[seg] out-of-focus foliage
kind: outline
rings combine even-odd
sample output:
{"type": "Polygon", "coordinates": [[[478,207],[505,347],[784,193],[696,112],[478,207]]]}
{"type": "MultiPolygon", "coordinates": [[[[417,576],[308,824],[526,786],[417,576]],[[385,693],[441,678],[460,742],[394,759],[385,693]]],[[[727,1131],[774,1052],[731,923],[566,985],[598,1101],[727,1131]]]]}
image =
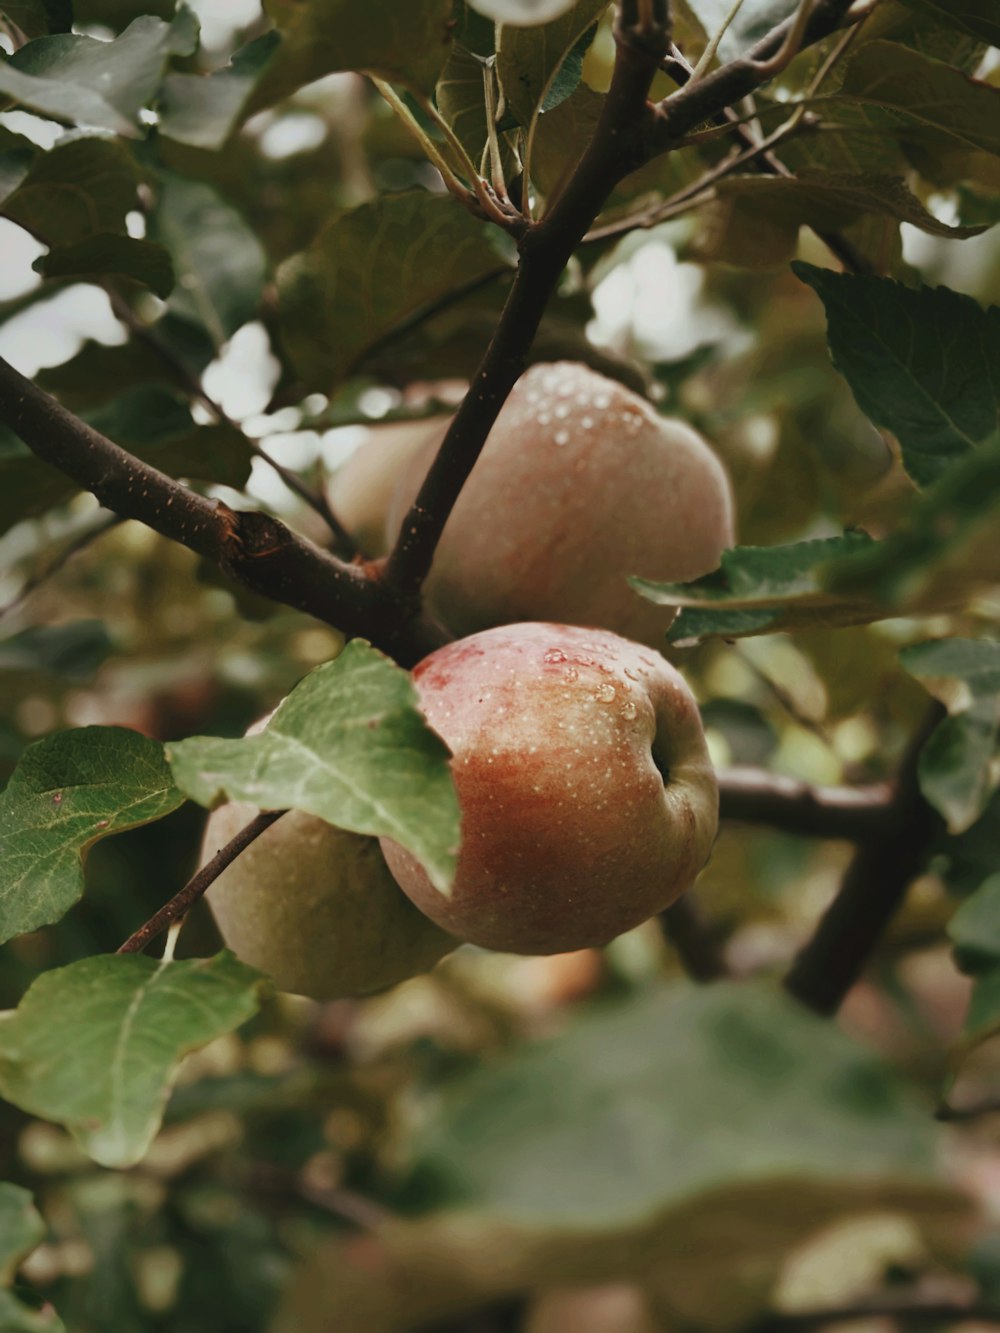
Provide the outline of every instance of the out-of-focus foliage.
{"type": "MultiPolygon", "coordinates": [[[[413,719],[395,671],[377,658],[370,697],[321,692],[322,729],[301,715],[257,743],[239,740],[250,721],[371,659],[307,617],[251,595],[191,555],[131,523],[109,525],[72,481],[0,438],[0,748],[3,859],[0,1057],[0,1328],[85,1333],[236,1333],[469,1328],[742,1330],[770,1310],[839,1305],[887,1290],[997,1301],[995,1150],[973,1132],[933,1121],[951,1053],[953,1105],[996,1099],[1000,1078],[988,1039],[1000,1026],[997,939],[998,366],[1000,114],[995,15],[977,0],[881,0],[858,26],[804,52],[739,115],[752,139],[717,128],[621,181],[548,306],[531,357],[584,359],[696,425],[732,474],[740,544],[708,580],[656,594],[683,607],[668,648],[698,692],[714,758],[828,786],[886,780],[935,692],[951,710],[923,753],[921,783],[949,825],[836,1030],[795,1010],[776,982],[815,925],[852,854],[849,845],[726,822],[696,896],[735,979],[696,991],[654,922],[599,952],[536,960],[461,949],[432,973],[372,999],[317,1005],[278,995],[224,953],[207,910],[194,910],[168,963],[111,955],[193,872],[203,816],[162,768],[165,745],[183,791],[208,804],[224,791],[262,804],[337,796],[325,742],[358,742],[369,772],[346,782],[351,803],[382,796],[445,877],[455,832],[438,753],[418,739],[405,768],[366,744],[413,719]],[[757,153],[718,173],[764,132],[778,169],[757,153]],[[31,862],[31,893],[16,892],[22,860],[31,862]]],[[[604,106],[613,50],[607,5],[578,0],[547,26],[497,28],[462,0],[312,0],[177,7],[172,0],[0,0],[0,244],[17,279],[0,291],[0,352],[123,447],[235,508],[268,507],[320,543],[324,525],[255,455],[257,443],[319,490],[368,425],[441,411],[475,370],[509,290],[515,247],[444,191],[439,165],[544,211],[578,161],[604,106]],[[393,85],[397,117],[362,70],[393,85]]],[[[674,36],[693,65],[731,8],[720,0],[677,0],[674,36]]],[[[791,0],[745,0],[714,60],[730,58],[792,11],[791,0]]]]}

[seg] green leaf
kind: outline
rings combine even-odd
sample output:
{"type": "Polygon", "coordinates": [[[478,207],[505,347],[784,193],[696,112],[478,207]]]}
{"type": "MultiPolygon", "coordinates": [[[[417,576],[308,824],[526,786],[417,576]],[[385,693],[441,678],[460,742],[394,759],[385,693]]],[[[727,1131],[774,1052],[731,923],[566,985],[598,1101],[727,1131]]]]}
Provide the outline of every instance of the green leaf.
{"type": "Polygon", "coordinates": [[[3,202],[3,213],[49,246],[73,245],[97,234],[124,232],[126,214],[136,206],[137,173],[135,164],[125,147],[107,139],[81,137],[59,143],[48,153],[37,152],[31,165],[16,188],[3,202]]]}
{"type": "Polygon", "coordinates": [[[12,1292],[0,1289],[0,1328],[5,1333],[64,1333],[65,1326],[50,1306],[39,1310],[31,1310],[15,1297],[12,1292]]]}
{"type": "Polygon", "coordinates": [[[899,439],[907,472],[920,484],[932,482],[958,457],[995,436],[1000,422],[1000,308],[982,309],[972,298],[945,288],[908,288],[888,279],[841,274],[796,262],[794,272],[818,293],[826,308],[830,351],[835,365],[848,381],[860,407],[876,424],[892,431],[899,439]]]}
{"type": "Polygon", "coordinates": [[[861,45],[846,67],[837,97],[871,107],[874,125],[895,126],[903,137],[928,131],[937,137],[942,134],[966,147],[994,154],[1000,153],[1000,89],[971,78],[954,67],[893,42],[871,41],[861,45]]]}
{"type": "Polygon", "coordinates": [[[179,787],[194,800],[210,808],[224,799],[244,801],[263,809],[294,807],[355,833],[391,837],[418,856],[433,882],[443,893],[450,887],[459,837],[458,808],[445,746],[427,726],[417,708],[417,697],[409,675],[361,640],[353,640],[333,662],[317,667],[289,694],[260,734],[236,740],[200,736],[168,745],[167,755],[179,787]]]}
{"type": "Polygon", "coordinates": [[[994,46],[1000,46],[1000,19],[994,0],[902,0],[902,2],[919,13],[927,13],[945,24],[949,24],[970,35],[994,46]]]}
{"type": "Polygon", "coordinates": [[[183,10],[171,24],[149,15],[140,15],[118,36],[109,42],[69,33],[36,38],[0,64],[0,92],[28,109],[60,121],[108,130],[125,136],[139,137],[139,112],[152,101],[171,55],[190,55],[197,46],[197,25],[189,11],[183,10]]]}
{"type": "Polygon", "coordinates": [[[21,1263],[43,1241],[46,1231],[45,1224],[34,1206],[31,1193],[27,1190],[3,1181],[0,1185],[0,1287],[10,1286],[21,1263]]]}
{"type": "Polygon", "coordinates": [[[158,101],[159,132],[166,137],[201,149],[216,150],[222,148],[238,124],[242,114],[261,76],[271,61],[280,42],[279,34],[269,31],[236,52],[228,66],[209,75],[173,73],[167,74],[158,101]]]}
{"type": "Polygon", "coordinates": [[[502,26],[499,35],[497,54],[497,72],[507,105],[521,126],[528,126],[538,108],[552,109],[572,93],[580,82],[583,58],[592,39],[597,21],[608,6],[608,0],[575,0],[565,14],[549,23],[532,27],[502,26]]]}
{"type": "Polygon", "coordinates": [[[407,320],[449,293],[506,266],[491,243],[490,231],[449,198],[416,191],[387,195],[333,218],[310,247],[289,259],[278,272],[282,335],[292,360],[310,388],[327,390],[362,364],[366,353],[407,320]]]}
{"type": "Polygon", "coordinates": [[[447,1084],[416,1143],[415,1178],[424,1197],[446,1206],[467,1205],[510,1221],[548,1227],[621,1226],[684,1204],[723,1187],[746,1187],[755,1182],[793,1180],[800,1191],[823,1181],[928,1177],[932,1170],[935,1131],[924,1107],[880,1059],[770,985],[741,982],[698,988],[685,985],[655,990],[618,1004],[595,1005],[550,1040],[535,1042],[447,1084]],[[733,1130],[734,1108],[738,1108],[738,1133],[733,1130]]]}
{"type": "Polygon", "coordinates": [[[1000,1031],[1000,874],[992,874],[957,910],[948,925],[948,934],[954,946],[956,962],[960,969],[973,977],[974,983],[958,1052],[959,1057],[1000,1031]]]}
{"type": "Polygon", "coordinates": [[[43,974],[33,983],[18,1007],[0,1023],[0,1088],[5,1098],[29,1113],[64,1124],[87,1152],[103,1166],[127,1168],[142,1159],[159,1127],[169,1093],[183,1056],[240,1025],[257,1011],[267,980],[226,951],[213,958],[178,961],[157,960],[141,955],[95,956],[43,974]]]}
{"type": "Polygon", "coordinates": [[[218,348],[256,314],[267,273],[267,261],[259,240],[238,211],[225,202],[212,185],[169,175],[162,182],[157,205],[150,220],[150,236],[160,241],[172,255],[177,284],[169,305],[174,313],[204,326],[218,348]]]}
{"type": "Polygon", "coordinates": [[[15,671],[51,673],[77,682],[89,679],[111,651],[112,643],[105,622],[99,619],[81,619],[60,624],[31,626],[0,642],[0,671],[15,671]]]}
{"type": "Polygon", "coordinates": [[[173,264],[169,253],[164,247],[150,241],[117,234],[100,233],[73,244],[56,248],[38,259],[33,267],[47,278],[77,278],[82,280],[123,279],[145,286],[162,298],[167,298],[174,284],[173,264]]]}
{"type": "Polygon", "coordinates": [[[485,59],[459,45],[454,44],[436,87],[436,101],[438,109],[461,143],[472,163],[478,168],[488,136],[484,84],[485,59]]]}
{"type": "MultiPolygon", "coordinates": [[[[157,387],[140,385],[114,400],[85,413],[83,418],[119,445],[168,474],[178,477],[195,477],[241,488],[250,471],[250,448],[239,430],[228,424],[196,426],[186,403],[174,394],[157,387]]],[[[79,489],[72,479],[38,459],[10,433],[0,430],[0,532],[27,517],[38,515],[71,498],[79,489]]]]}
{"type": "Polygon", "coordinates": [[[955,705],[951,714],[938,725],[920,753],[919,782],[926,799],[945,817],[950,833],[961,833],[970,828],[982,814],[1000,783],[1000,766],[996,757],[1000,738],[1000,643],[954,638],[916,644],[901,651],[900,657],[905,669],[920,679],[963,681],[965,697],[955,705]]]}
{"type": "Polygon", "coordinates": [[[451,36],[452,0],[369,0],[361,7],[352,0],[266,0],[265,9],[283,38],[253,97],[251,107],[255,110],[286,97],[301,87],[333,72],[350,70],[371,72],[393,82],[430,94],[447,58],[451,36]]]}
{"type": "Polygon", "coordinates": [[[90,847],[101,839],[166,816],[185,799],[174,783],[160,743],[119,727],[88,727],[52,735],[28,746],[0,799],[0,942],[59,920],[80,897],[84,887],[83,865],[90,847]]]}

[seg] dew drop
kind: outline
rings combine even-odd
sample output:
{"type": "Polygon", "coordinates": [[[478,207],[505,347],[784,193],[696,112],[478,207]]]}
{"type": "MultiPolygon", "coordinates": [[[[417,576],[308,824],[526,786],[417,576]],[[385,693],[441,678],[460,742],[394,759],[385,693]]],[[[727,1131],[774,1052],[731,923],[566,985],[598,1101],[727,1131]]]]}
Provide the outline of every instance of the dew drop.
{"type": "Polygon", "coordinates": [[[597,686],[596,699],[601,702],[610,702],[614,700],[616,696],[616,692],[614,686],[609,683],[605,682],[597,686]]]}
{"type": "Polygon", "coordinates": [[[637,714],[637,707],[633,700],[627,700],[622,707],[622,715],[627,720],[631,720],[635,718],[637,714]]]}
{"type": "Polygon", "coordinates": [[[557,419],[564,420],[568,418],[570,414],[570,408],[568,404],[564,403],[558,403],[554,409],[554,414],[557,419]]]}
{"type": "Polygon", "coordinates": [[[594,425],[594,420],[591,416],[587,415],[581,419],[580,425],[584,429],[591,429],[594,425]]]}
{"type": "Polygon", "coordinates": [[[579,676],[578,670],[574,666],[569,666],[564,673],[564,679],[568,682],[572,682],[577,680],[579,676]]]}
{"type": "Polygon", "coordinates": [[[536,418],[538,425],[545,426],[549,424],[551,420],[551,414],[547,412],[540,412],[536,418]]]}
{"type": "Polygon", "coordinates": [[[640,673],[629,667],[624,667],[624,674],[631,680],[637,681],[641,678],[640,673]]]}
{"type": "Polygon", "coordinates": [[[602,392],[595,395],[594,402],[595,407],[602,410],[606,409],[610,406],[611,400],[610,393],[602,392]]]}
{"type": "Polygon", "coordinates": [[[565,652],[560,649],[555,648],[547,650],[543,657],[543,661],[549,664],[557,664],[565,662],[567,659],[565,652]]]}
{"type": "Polygon", "coordinates": [[[554,438],[555,444],[558,446],[564,446],[570,441],[570,435],[567,430],[561,429],[555,433],[554,438]]]}

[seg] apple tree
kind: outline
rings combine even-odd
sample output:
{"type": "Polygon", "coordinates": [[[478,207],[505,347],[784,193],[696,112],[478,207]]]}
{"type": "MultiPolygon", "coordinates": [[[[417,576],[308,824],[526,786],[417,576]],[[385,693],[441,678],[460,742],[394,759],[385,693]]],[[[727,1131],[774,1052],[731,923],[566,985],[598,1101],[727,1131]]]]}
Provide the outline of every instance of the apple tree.
{"type": "MultiPolygon", "coordinates": [[[[872,1317],[901,1326],[1000,1321],[995,1128],[1000,1006],[1000,315],[1000,17],[990,0],[233,0],[0,0],[0,1187],[0,1330],[181,1333],[454,1331],[787,1333],[872,1317]],[[522,750],[466,755],[422,682],[431,661],[460,661],[471,632],[483,664],[512,659],[510,620],[594,627],[587,662],[552,657],[600,711],[603,643],[627,616],[656,628],[630,681],[655,672],[665,734],[683,714],[714,764],[696,803],[643,815],[614,741],[581,714],[600,784],[557,744],[561,703],[519,677],[522,750]],[[462,837],[480,836],[459,765],[476,761],[480,807],[520,781],[523,801],[493,810],[495,846],[531,868],[551,921],[642,873],[642,925],[499,953],[427,906],[467,903],[462,837]],[[672,901],[678,810],[713,853],[694,886],[672,901]],[[532,801],[559,762],[573,820],[532,801]],[[611,848],[621,875],[595,879],[589,837],[611,848]]],[[[667,788],[691,756],[675,748],[657,765],[667,788]]]]}

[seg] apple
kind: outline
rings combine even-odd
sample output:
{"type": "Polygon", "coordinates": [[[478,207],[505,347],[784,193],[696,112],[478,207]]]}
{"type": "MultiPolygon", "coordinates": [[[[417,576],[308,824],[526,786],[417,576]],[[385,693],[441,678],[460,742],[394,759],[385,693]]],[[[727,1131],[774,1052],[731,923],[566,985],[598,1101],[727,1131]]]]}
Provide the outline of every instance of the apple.
{"type": "MultiPolygon", "coordinates": [[[[399,889],[387,868],[376,839],[349,833],[302,811],[290,811],[256,838],[221,874],[206,895],[225,943],[245,962],[269,974],[280,989],[323,1000],[373,993],[427,970],[458,944],[421,914],[399,889]]],[[[202,865],[258,813],[254,806],[233,802],[219,808],[209,817],[202,846],[202,865]]]]}
{"type": "Polygon", "coordinates": [[[604,630],[535,622],[492,628],[438,649],[416,666],[413,676],[427,720],[449,746],[463,821],[457,871],[450,897],[434,889],[415,857],[390,839],[381,840],[385,858],[400,887],[429,918],[451,934],[484,947],[513,953],[548,954],[602,945],[671,904],[692,883],[709,856],[718,823],[718,792],[697,705],[681,675],[654,651],[604,630]]]}
{"type": "Polygon", "coordinates": [[[450,420],[446,415],[414,421],[387,422],[369,427],[359,445],[335,473],[326,491],[333,511],[364,555],[372,558],[387,553],[386,527],[387,517],[400,474],[425,447],[436,453],[450,420]]]}
{"type": "MultiPolygon", "coordinates": [[[[580,363],[564,362],[532,366],[516,383],[445,526],[425,588],[428,610],[458,636],[493,626],[533,619],[602,626],[633,640],[659,647],[675,611],[644,599],[625,582],[629,574],[664,582],[688,581],[718,568],[722,551],[734,543],[732,499],[726,471],[706,441],[682,420],[660,417],[642,397],[580,363]]],[[[437,451],[441,437],[427,440],[402,468],[388,515],[388,545],[395,538],[437,451]]]]}

